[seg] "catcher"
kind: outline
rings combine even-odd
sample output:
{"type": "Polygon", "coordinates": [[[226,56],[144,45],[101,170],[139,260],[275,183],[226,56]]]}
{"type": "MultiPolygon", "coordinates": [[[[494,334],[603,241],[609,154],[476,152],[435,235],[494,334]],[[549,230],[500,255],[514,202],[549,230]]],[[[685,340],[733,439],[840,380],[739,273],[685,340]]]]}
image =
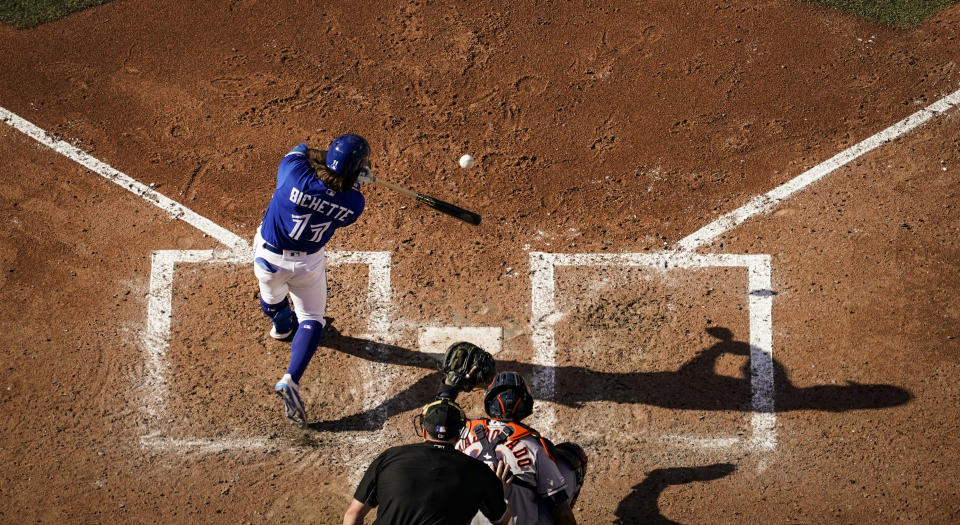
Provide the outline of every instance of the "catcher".
{"type": "MultiPolygon", "coordinates": [[[[485,410],[489,418],[469,419],[457,445],[457,449],[486,463],[493,468],[505,460],[512,474],[506,497],[515,515],[511,523],[576,524],[572,509],[578,497],[584,481],[588,457],[579,445],[569,442],[555,445],[521,421],[532,413],[534,400],[522,376],[515,372],[503,372],[495,375],[495,363],[491,355],[472,343],[460,342],[450,346],[445,354],[442,367],[444,379],[437,397],[441,399],[455,399],[459,392],[472,390],[488,383],[484,399],[485,410]]],[[[486,523],[482,516],[477,516],[473,523],[486,523]]]]}

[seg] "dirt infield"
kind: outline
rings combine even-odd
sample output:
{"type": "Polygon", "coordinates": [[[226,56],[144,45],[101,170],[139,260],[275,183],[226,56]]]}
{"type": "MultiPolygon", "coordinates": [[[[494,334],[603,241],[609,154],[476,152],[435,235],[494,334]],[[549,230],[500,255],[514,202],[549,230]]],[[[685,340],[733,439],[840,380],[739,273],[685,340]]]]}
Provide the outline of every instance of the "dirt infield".
{"type": "MultiPolygon", "coordinates": [[[[945,523],[960,520],[960,442],[957,415],[960,318],[960,108],[952,107],[701,244],[681,259],[660,259],[695,231],[960,88],[960,5],[943,11],[916,29],[900,32],[802,2],[489,3],[405,1],[374,7],[368,2],[113,2],[24,32],[0,25],[0,106],[146,186],[133,192],[28,136],[11,121],[0,125],[0,291],[8,313],[0,323],[4,370],[0,399],[7,422],[0,434],[0,522],[339,522],[364,467],[385,446],[412,441],[411,416],[434,394],[436,350],[420,347],[424,328],[480,327],[502,335],[498,367],[523,371],[538,387],[536,424],[557,441],[577,440],[590,455],[590,470],[575,513],[582,523],[889,522],[945,523]],[[368,208],[356,225],[337,234],[329,274],[331,331],[303,379],[303,392],[313,423],[307,432],[288,425],[270,388],[285,368],[289,344],[270,339],[256,302],[257,284],[240,248],[253,236],[273,187],[276,164],[300,140],[321,146],[345,130],[367,136],[378,175],[479,212],[484,223],[473,228],[380,187],[365,188],[368,208]],[[168,208],[149,192],[158,192],[211,222],[168,208]],[[462,153],[475,155],[478,167],[466,171],[455,164],[462,153]]],[[[461,398],[472,414],[481,410],[474,392],[461,398]]]]}

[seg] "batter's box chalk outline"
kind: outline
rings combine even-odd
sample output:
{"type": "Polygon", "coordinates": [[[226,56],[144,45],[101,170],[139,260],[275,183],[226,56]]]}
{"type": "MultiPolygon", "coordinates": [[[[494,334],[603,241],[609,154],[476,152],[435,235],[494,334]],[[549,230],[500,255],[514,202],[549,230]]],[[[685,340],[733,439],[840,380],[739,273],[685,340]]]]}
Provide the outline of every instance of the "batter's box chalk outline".
{"type": "MultiPolygon", "coordinates": [[[[591,254],[586,253],[574,254],[531,252],[529,257],[532,277],[532,311],[531,326],[534,349],[532,386],[536,398],[546,401],[556,398],[556,385],[557,347],[554,327],[561,317],[556,300],[555,268],[560,267],[643,267],[659,269],[696,269],[716,267],[745,267],[748,272],[748,285],[751,404],[751,420],[752,433],[748,438],[734,437],[710,437],[677,435],[665,436],[665,441],[691,447],[713,449],[743,448],[757,450],[774,450],[777,444],[775,427],[776,419],[774,408],[774,375],[772,351],[772,305],[770,256],[765,254],[746,255],[740,254],[704,254],[671,251],[655,253],[591,254]]],[[[555,406],[550,402],[541,403],[535,416],[546,435],[554,435],[556,419],[555,406]]]]}
{"type": "MultiPolygon", "coordinates": [[[[140,439],[142,447],[182,453],[211,454],[229,450],[256,451],[279,447],[277,442],[255,437],[188,437],[180,438],[168,436],[173,419],[167,419],[166,402],[168,396],[170,335],[173,312],[173,287],[177,263],[232,264],[249,264],[252,260],[252,250],[159,250],[152,253],[152,265],[147,310],[147,321],[143,338],[146,372],[143,388],[147,391],[144,397],[144,411],[147,417],[140,439]]],[[[327,255],[328,267],[350,264],[366,264],[368,268],[367,304],[371,312],[367,325],[368,334],[361,334],[362,338],[380,342],[388,342],[390,338],[392,304],[391,279],[391,256],[388,252],[331,251],[327,255]]],[[[381,401],[373,397],[383,395],[374,383],[365,384],[365,405],[374,406],[381,401]]],[[[370,441],[380,444],[375,435],[370,441]]],[[[354,442],[360,437],[352,436],[354,442]]]]}

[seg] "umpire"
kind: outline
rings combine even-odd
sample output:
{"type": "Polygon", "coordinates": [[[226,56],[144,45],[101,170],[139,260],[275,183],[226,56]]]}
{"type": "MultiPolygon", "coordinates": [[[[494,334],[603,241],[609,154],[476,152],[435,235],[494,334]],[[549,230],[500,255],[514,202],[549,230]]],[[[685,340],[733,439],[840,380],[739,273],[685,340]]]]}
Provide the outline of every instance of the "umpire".
{"type": "Polygon", "coordinates": [[[466,422],[466,417],[458,405],[448,400],[439,400],[425,406],[418,417],[423,442],[393,447],[380,454],[370,465],[364,475],[344,516],[343,525],[361,525],[365,516],[373,507],[378,507],[375,524],[418,525],[448,525],[468,524],[478,510],[494,524],[503,525],[513,516],[504,499],[504,491],[502,481],[486,464],[457,451],[455,445],[466,422]]]}

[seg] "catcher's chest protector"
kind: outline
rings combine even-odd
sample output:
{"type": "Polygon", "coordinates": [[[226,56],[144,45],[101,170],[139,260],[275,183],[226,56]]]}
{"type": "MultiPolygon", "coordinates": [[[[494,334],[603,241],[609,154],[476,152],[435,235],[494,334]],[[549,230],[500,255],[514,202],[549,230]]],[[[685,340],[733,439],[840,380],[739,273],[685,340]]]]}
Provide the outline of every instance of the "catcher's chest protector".
{"type": "MultiPolygon", "coordinates": [[[[529,436],[541,439],[534,429],[512,422],[503,427],[493,439],[489,439],[488,426],[488,420],[480,420],[472,424],[470,432],[476,443],[481,444],[481,450],[474,457],[494,467],[503,459],[502,454],[496,451],[497,447],[502,444],[515,441],[529,436]]],[[[514,477],[512,484],[536,491],[536,487],[520,478],[514,477]]]]}

